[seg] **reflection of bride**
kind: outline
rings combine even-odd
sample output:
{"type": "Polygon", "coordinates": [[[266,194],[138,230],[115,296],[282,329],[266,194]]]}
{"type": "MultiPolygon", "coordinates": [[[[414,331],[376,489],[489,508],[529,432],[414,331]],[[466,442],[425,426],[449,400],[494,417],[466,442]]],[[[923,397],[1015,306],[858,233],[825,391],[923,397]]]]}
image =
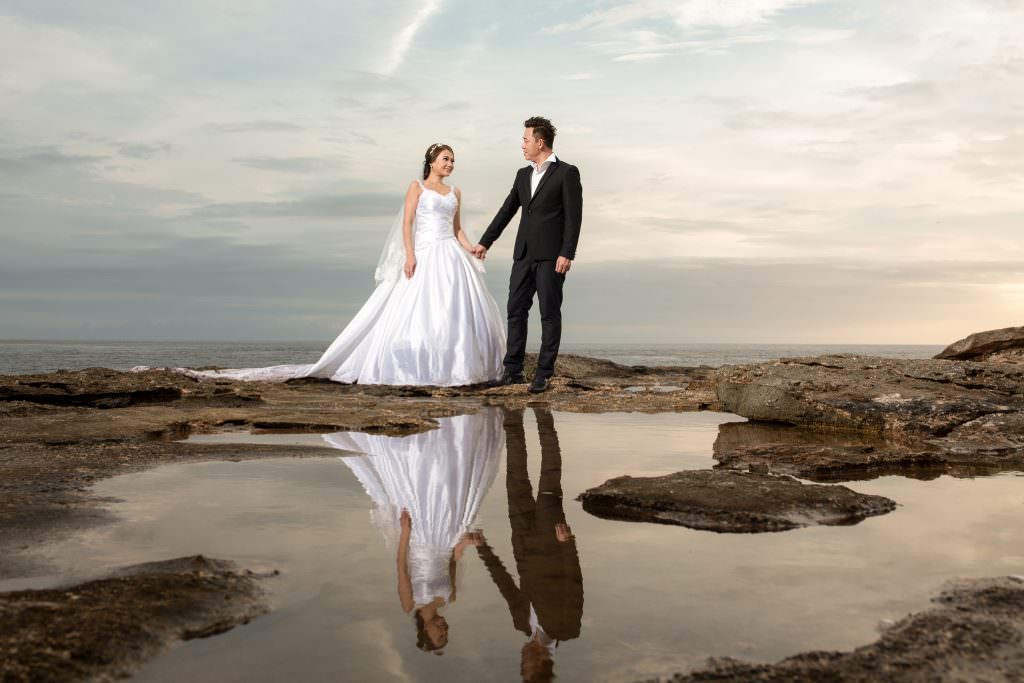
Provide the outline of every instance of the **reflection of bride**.
{"type": "Polygon", "coordinates": [[[334,447],[367,454],[341,458],[359,480],[373,501],[372,517],[390,544],[397,541],[398,592],[402,608],[416,619],[418,646],[427,651],[441,649],[447,642],[447,623],[437,610],[455,599],[457,562],[466,546],[480,543],[480,535],[470,531],[482,501],[493,483],[504,442],[501,411],[483,408],[478,414],[439,419],[439,429],[404,437],[391,437],[353,432],[327,434],[323,438],[334,447]]]}
{"type": "Polygon", "coordinates": [[[504,320],[482,277],[482,263],[469,253],[472,246],[461,225],[462,196],[458,189],[443,182],[454,170],[454,153],[449,145],[434,144],[425,153],[422,177],[408,186],[403,209],[396,218],[375,274],[377,285],[367,301],[317,361],[312,364],[217,370],[174,369],[195,378],[275,381],[311,377],[364,384],[455,386],[487,382],[500,378],[505,347],[504,320]]]}

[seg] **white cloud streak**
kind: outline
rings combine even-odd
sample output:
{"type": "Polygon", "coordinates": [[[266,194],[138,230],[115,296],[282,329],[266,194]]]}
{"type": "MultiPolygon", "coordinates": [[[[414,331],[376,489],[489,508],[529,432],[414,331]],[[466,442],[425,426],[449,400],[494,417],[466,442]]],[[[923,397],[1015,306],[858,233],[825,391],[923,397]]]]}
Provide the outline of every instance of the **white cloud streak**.
{"type": "Polygon", "coordinates": [[[592,29],[613,29],[641,22],[671,19],[680,29],[720,29],[745,27],[763,22],[789,9],[810,5],[821,0],[683,0],[635,0],[604,9],[596,10],[579,19],[554,25],[546,29],[546,33],[559,33],[592,29]]]}
{"type": "Polygon", "coordinates": [[[394,74],[402,64],[417,34],[430,18],[440,10],[442,4],[441,0],[423,0],[422,4],[410,23],[399,33],[394,42],[394,46],[389,59],[382,71],[386,74],[394,74]]]}

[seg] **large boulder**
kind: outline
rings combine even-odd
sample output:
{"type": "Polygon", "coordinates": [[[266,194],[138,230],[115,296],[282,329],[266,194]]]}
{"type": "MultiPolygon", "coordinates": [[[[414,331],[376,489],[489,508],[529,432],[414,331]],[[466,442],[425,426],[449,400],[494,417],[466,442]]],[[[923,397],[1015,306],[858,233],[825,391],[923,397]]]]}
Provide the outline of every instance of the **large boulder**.
{"type": "Polygon", "coordinates": [[[936,359],[1014,362],[1024,362],[1024,326],[1004,328],[975,333],[952,344],[935,356],[936,359]]]}
{"type": "Polygon", "coordinates": [[[783,531],[811,525],[843,525],[856,523],[870,516],[885,514],[895,509],[896,504],[888,498],[858,493],[843,486],[806,484],[790,477],[716,470],[691,470],[658,477],[617,477],[584,492],[578,498],[587,512],[605,518],[679,525],[695,529],[721,532],[744,533],[783,531]]]}

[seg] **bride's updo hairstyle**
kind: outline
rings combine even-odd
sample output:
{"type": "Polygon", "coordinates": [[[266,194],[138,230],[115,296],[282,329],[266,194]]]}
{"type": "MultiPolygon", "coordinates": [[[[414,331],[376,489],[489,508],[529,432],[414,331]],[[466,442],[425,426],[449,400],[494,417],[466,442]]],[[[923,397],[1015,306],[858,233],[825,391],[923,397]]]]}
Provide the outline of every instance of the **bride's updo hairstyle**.
{"type": "Polygon", "coordinates": [[[423,180],[426,180],[430,174],[430,168],[433,162],[435,161],[442,151],[446,150],[454,156],[454,151],[449,145],[440,143],[433,143],[426,151],[424,157],[423,176],[423,180]]]}

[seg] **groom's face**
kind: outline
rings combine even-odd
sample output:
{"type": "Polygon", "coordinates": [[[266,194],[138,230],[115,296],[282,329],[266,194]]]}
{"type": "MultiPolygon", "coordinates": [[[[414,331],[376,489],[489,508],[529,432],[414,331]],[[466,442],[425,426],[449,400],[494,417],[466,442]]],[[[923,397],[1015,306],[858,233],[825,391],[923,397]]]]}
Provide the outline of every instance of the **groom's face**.
{"type": "Polygon", "coordinates": [[[544,149],[544,144],[542,138],[534,136],[532,128],[525,128],[523,136],[522,148],[525,159],[532,162],[537,160],[542,156],[544,149]]]}

